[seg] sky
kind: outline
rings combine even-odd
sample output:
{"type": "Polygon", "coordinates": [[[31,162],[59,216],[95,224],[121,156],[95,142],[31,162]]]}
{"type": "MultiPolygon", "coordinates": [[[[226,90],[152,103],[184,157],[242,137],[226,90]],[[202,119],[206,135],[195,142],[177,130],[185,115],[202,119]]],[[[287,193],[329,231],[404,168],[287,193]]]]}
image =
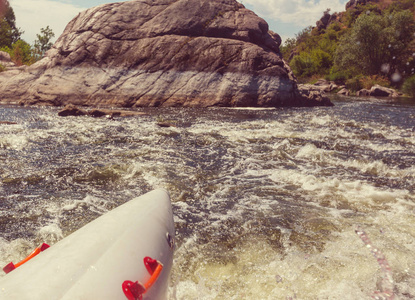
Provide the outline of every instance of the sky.
{"type": "MultiPolygon", "coordinates": [[[[294,37],[294,35],[309,25],[315,26],[316,21],[320,19],[326,9],[331,8],[331,13],[344,11],[347,0],[238,0],[243,4],[268,22],[270,30],[279,34],[283,40],[294,37]]],[[[40,34],[40,29],[49,26],[55,34],[54,41],[61,35],[66,25],[72,19],[80,12],[91,7],[106,3],[117,2],[123,2],[114,0],[8,0],[15,13],[17,26],[21,28],[24,32],[22,38],[28,43],[33,44],[36,39],[36,34],[40,34]]]]}

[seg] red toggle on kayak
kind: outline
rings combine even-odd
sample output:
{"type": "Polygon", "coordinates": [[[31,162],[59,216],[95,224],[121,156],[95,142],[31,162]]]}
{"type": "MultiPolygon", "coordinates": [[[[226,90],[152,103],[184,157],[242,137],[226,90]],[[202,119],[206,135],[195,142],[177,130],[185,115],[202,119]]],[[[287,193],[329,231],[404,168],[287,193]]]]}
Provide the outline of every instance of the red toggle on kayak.
{"type": "Polygon", "coordinates": [[[149,257],[144,257],[144,264],[148,271],[151,276],[149,280],[144,284],[139,283],[141,282],[124,281],[122,286],[124,293],[128,300],[142,300],[143,294],[147,292],[157,280],[160,274],[163,269],[163,265],[158,261],[149,257]]]}
{"type": "Polygon", "coordinates": [[[45,250],[50,247],[48,244],[44,243],[39,247],[35,248],[35,250],[24,259],[18,263],[14,264],[11,262],[4,267],[3,270],[6,274],[12,271],[18,267],[22,265],[31,259],[36,256],[41,252],[45,250]]]}

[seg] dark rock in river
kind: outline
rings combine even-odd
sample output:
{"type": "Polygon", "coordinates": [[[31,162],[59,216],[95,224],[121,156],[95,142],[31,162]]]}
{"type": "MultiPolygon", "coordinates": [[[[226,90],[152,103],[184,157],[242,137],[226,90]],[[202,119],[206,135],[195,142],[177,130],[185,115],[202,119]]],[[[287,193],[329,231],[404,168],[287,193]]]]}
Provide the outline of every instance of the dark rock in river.
{"type": "Polygon", "coordinates": [[[93,109],[87,113],[93,117],[101,117],[106,116],[111,118],[116,117],[126,117],[141,116],[146,115],[146,113],[135,111],[124,110],[114,109],[104,109],[102,108],[98,109],[93,109]]]}
{"type": "Polygon", "coordinates": [[[70,116],[83,116],[87,114],[88,113],[84,111],[73,105],[70,104],[66,106],[63,109],[58,112],[58,115],[63,117],[70,116]]]}
{"type": "Polygon", "coordinates": [[[364,96],[383,97],[399,97],[399,95],[397,91],[393,89],[385,87],[384,87],[377,85],[373,85],[370,90],[366,89],[364,89],[357,91],[356,95],[359,96],[364,96]]]}
{"type": "Polygon", "coordinates": [[[72,104],[67,104],[63,109],[58,112],[58,115],[63,117],[70,116],[83,116],[88,115],[94,117],[102,117],[106,116],[111,118],[116,117],[125,117],[140,116],[145,115],[145,113],[136,111],[121,110],[117,109],[102,109],[104,108],[97,109],[93,109],[89,111],[86,111],[79,108],[72,104]]]}
{"type": "Polygon", "coordinates": [[[168,128],[171,127],[176,127],[174,124],[166,122],[159,122],[156,124],[160,127],[168,128]]]}
{"type": "Polygon", "coordinates": [[[53,47],[41,61],[19,73],[7,72],[0,73],[0,102],[25,104],[62,105],[71,103],[76,105],[132,107],[151,106],[190,106],[197,107],[220,106],[299,106],[331,105],[331,101],[320,93],[299,91],[296,81],[289,67],[282,59],[279,49],[281,38],[276,34],[268,30],[268,24],[241,4],[233,0],[133,0],[125,2],[100,5],[82,12],[70,22],[53,47]]]}
{"type": "Polygon", "coordinates": [[[399,97],[399,95],[397,91],[393,89],[385,87],[379,86],[380,85],[375,85],[371,87],[370,94],[371,96],[380,97],[399,97]]]}

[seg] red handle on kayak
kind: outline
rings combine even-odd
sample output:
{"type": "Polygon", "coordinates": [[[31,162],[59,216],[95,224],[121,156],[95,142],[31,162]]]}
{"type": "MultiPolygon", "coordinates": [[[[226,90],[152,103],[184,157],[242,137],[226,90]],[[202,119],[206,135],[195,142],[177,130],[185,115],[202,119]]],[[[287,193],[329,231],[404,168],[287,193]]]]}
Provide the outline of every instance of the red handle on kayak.
{"type": "Polygon", "coordinates": [[[12,263],[14,262],[11,262],[4,267],[3,270],[6,274],[10,272],[28,261],[39,254],[41,252],[45,250],[50,247],[48,244],[44,243],[39,247],[35,248],[35,250],[26,257],[26,258],[19,262],[15,264],[12,263]]]}
{"type": "Polygon", "coordinates": [[[149,257],[144,257],[144,263],[146,268],[151,276],[148,281],[144,285],[137,281],[133,282],[128,280],[123,282],[122,286],[124,293],[128,300],[142,300],[143,294],[146,293],[157,280],[160,275],[163,268],[163,265],[158,261],[149,257]]]}

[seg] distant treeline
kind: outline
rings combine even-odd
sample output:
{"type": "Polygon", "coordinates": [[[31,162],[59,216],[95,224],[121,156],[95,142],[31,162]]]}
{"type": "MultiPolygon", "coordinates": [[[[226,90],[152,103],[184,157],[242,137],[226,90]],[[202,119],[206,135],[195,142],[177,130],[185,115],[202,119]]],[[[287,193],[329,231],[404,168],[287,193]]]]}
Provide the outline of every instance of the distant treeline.
{"type": "Polygon", "coordinates": [[[323,17],[317,23],[317,27],[308,27],[297,34],[295,38],[287,39],[281,48],[284,59],[288,61],[294,73],[300,81],[312,81],[322,77],[346,85],[350,90],[354,91],[364,88],[369,88],[376,83],[385,86],[392,86],[396,88],[401,88],[408,94],[415,95],[415,23],[414,19],[415,11],[415,0],[389,1],[376,0],[378,1],[369,1],[364,5],[358,5],[348,9],[344,12],[331,15],[329,9],[323,13],[323,17]]]}

